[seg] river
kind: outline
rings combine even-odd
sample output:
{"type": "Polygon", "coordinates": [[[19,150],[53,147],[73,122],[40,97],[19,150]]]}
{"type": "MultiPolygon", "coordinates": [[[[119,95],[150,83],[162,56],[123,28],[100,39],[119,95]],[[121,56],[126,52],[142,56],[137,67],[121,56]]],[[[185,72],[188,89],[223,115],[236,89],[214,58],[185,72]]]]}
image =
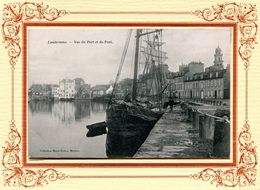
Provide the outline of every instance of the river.
{"type": "Polygon", "coordinates": [[[103,135],[95,137],[86,137],[86,133],[88,132],[86,125],[98,122],[105,121],[106,113],[105,115],[106,105],[103,103],[97,103],[89,101],[85,101],[63,102],[59,101],[55,102],[41,101],[35,102],[31,101],[28,105],[28,146],[29,158],[107,158],[105,146],[106,140],[106,135],[103,135]]]}

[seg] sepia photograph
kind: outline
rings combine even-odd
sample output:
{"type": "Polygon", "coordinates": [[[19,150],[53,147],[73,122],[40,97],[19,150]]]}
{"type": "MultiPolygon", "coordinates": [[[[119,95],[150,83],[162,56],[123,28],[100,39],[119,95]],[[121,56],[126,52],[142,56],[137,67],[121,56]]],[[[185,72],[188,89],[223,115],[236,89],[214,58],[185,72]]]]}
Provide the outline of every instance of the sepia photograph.
{"type": "Polygon", "coordinates": [[[49,158],[77,158],[94,159],[125,158],[129,159],[154,158],[202,159],[230,159],[232,148],[232,127],[231,123],[232,85],[231,77],[233,60],[232,47],[232,27],[172,27],[158,28],[154,27],[132,28],[108,28],[73,27],[65,28],[53,27],[48,29],[36,28],[28,28],[28,79],[27,83],[28,103],[28,153],[29,159],[49,158]]]}

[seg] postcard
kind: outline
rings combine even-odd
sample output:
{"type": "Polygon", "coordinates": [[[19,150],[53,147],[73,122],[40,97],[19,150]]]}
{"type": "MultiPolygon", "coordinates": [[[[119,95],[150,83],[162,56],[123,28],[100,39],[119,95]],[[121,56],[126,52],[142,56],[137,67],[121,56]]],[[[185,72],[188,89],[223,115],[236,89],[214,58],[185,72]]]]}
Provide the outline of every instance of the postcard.
{"type": "Polygon", "coordinates": [[[114,189],[136,189],[137,185],[133,180],[137,180],[141,188],[169,189],[174,186],[188,189],[192,186],[202,189],[217,188],[238,188],[257,189],[259,185],[257,179],[257,147],[259,134],[255,128],[258,122],[257,111],[257,73],[259,69],[257,63],[257,5],[250,3],[223,2],[216,4],[205,1],[198,3],[150,2],[145,1],[135,2],[127,1],[125,7],[116,0],[109,3],[100,0],[99,3],[78,1],[75,5],[59,2],[6,2],[1,5],[3,10],[2,31],[3,42],[1,50],[3,56],[1,88],[2,94],[1,100],[3,117],[1,124],[5,127],[1,134],[3,138],[2,175],[3,183],[6,188],[33,187],[42,186],[47,189],[52,188],[72,188],[76,185],[80,188],[88,186],[94,189],[110,187],[114,189]],[[116,179],[119,184],[111,184],[116,179]]]}

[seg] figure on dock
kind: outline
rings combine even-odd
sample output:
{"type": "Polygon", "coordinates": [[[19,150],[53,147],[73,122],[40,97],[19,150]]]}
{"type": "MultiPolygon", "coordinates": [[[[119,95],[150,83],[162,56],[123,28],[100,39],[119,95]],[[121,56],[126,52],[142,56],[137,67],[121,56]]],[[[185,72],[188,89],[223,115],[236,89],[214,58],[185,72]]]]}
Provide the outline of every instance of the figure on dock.
{"type": "Polygon", "coordinates": [[[170,96],[168,101],[164,103],[163,108],[165,109],[169,108],[167,107],[170,106],[170,111],[172,111],[173,107],[174,104],[175,106],[174,98],[171,96],[170,96]]]}
{"type": "Polygon", "coordinates": [[[127,93],[124,99],[125,102],[131,102],[131,98],[130,93],[127,93]]]}
{"type": "Polygon", "coordinates": [[[170,108],[171,113],[172,111],[174,103],[175,105],[174,99],[171,95],[169,98],[168,106],[169,104],[170,108]]]}

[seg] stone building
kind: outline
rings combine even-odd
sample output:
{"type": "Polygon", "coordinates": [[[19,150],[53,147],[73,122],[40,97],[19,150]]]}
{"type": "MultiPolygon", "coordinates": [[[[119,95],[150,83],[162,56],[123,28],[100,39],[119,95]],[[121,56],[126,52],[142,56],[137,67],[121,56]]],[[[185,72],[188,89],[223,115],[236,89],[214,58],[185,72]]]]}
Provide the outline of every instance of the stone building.
{"type": "Polygon", "coordinates": [[[106,95],[106,91],[109,89],[110,85],[95,85],[95,86],[91,88],[91,96],[92,98],[99,97],[105,95],[106,95]]]}
{"type": "Polygon", "coordinates": [[[46,100],[51,98],[51,85],[49,84],[32,84],[30,88],[28,90],[29,99],[32,100],[30,99],[37,100],[46,100]]]}
{"type": "Polygon", "coordinates": [[[167,83],[169,84],[167,93],[169,97],[170,96],[177,96],[178,98],[182,98],[185,96],[183,95],[184,89],[184,83],[183,79],[186,73],[187,72],[172,72],[167,74],[167,83]]]}
{"type": "Polygon", "coordinates": [[[74,99],[76,91],[75,88],[75,80],[68,79],[64,79],[59,82],[59,87],[58,91],[59,95],[59,99],[74,99]]]}
{"type": "Polygon", "coordinates": [[[167,76],[167,81],[169,84],[169,91],[173,92],[177,98],[192,99],[230,99],[230,65],[228,64],[226,69],[224,69],[222,56],[223,56],[221,49],[218,46],[215,50],[213,65],[209,67],[207,67],[204,72],[204,64],[200,62],[192,62],[187,65],[183,64],[179,66],[179,72],[170,72],[167,76]]]}
{"type": "Polygon", "coordinates": [[[54,99],[58,99],[59,97],[59,85],[52,85],[51,88],[51,92],[52,96],[54,99]]]}
{"type": "Polygon", "coordinates": [[[225,84],[230,80],[227,80],[227,76],[229,71],[226,70],[228,69],[223,69],[223,70],[208,72],[197,73],[195,74],[191,77],[186,77],[184,80],[184,86],[185,90],[184,95],[185,98],[194,99],[220,99],[229,98],[229,93],[227,93],[227,91],[229,92],[229,86],[225,84]]]}
{"type": "Polygon", "coordinates": [[[213,65],[205,69],[205,72],[195,72],[194,74],[190,75],[186,75],[184,79],[184,86],[185,90],[184,95],[185,98],[200,99],[229,99],[230,97],[230,65],[228,64],[226,69],[224,69],[223,63],[223,59],[222,57],[223,55],[221,50],[219,46],[215,50],[213,65]]]}
{"type": "Polygon", "coordinates": [[[203,63],[199,61],[200,62],[191,62],[187,65],[182,64],[182,65],[179,66],[179,72],[175,72],[175,73],[172,72],[167,75],[167,82],[169,83],[169,87],[168,90],[171,91],[167,93],[171,96],[173,96],[173,92],[177,98],[184,98],[186,97],[184,93],[185,92],[184,79],[188,77],[188,78],[192,77],[195,73],[203,72],[204,70],[204,65],[203,63]]]}

